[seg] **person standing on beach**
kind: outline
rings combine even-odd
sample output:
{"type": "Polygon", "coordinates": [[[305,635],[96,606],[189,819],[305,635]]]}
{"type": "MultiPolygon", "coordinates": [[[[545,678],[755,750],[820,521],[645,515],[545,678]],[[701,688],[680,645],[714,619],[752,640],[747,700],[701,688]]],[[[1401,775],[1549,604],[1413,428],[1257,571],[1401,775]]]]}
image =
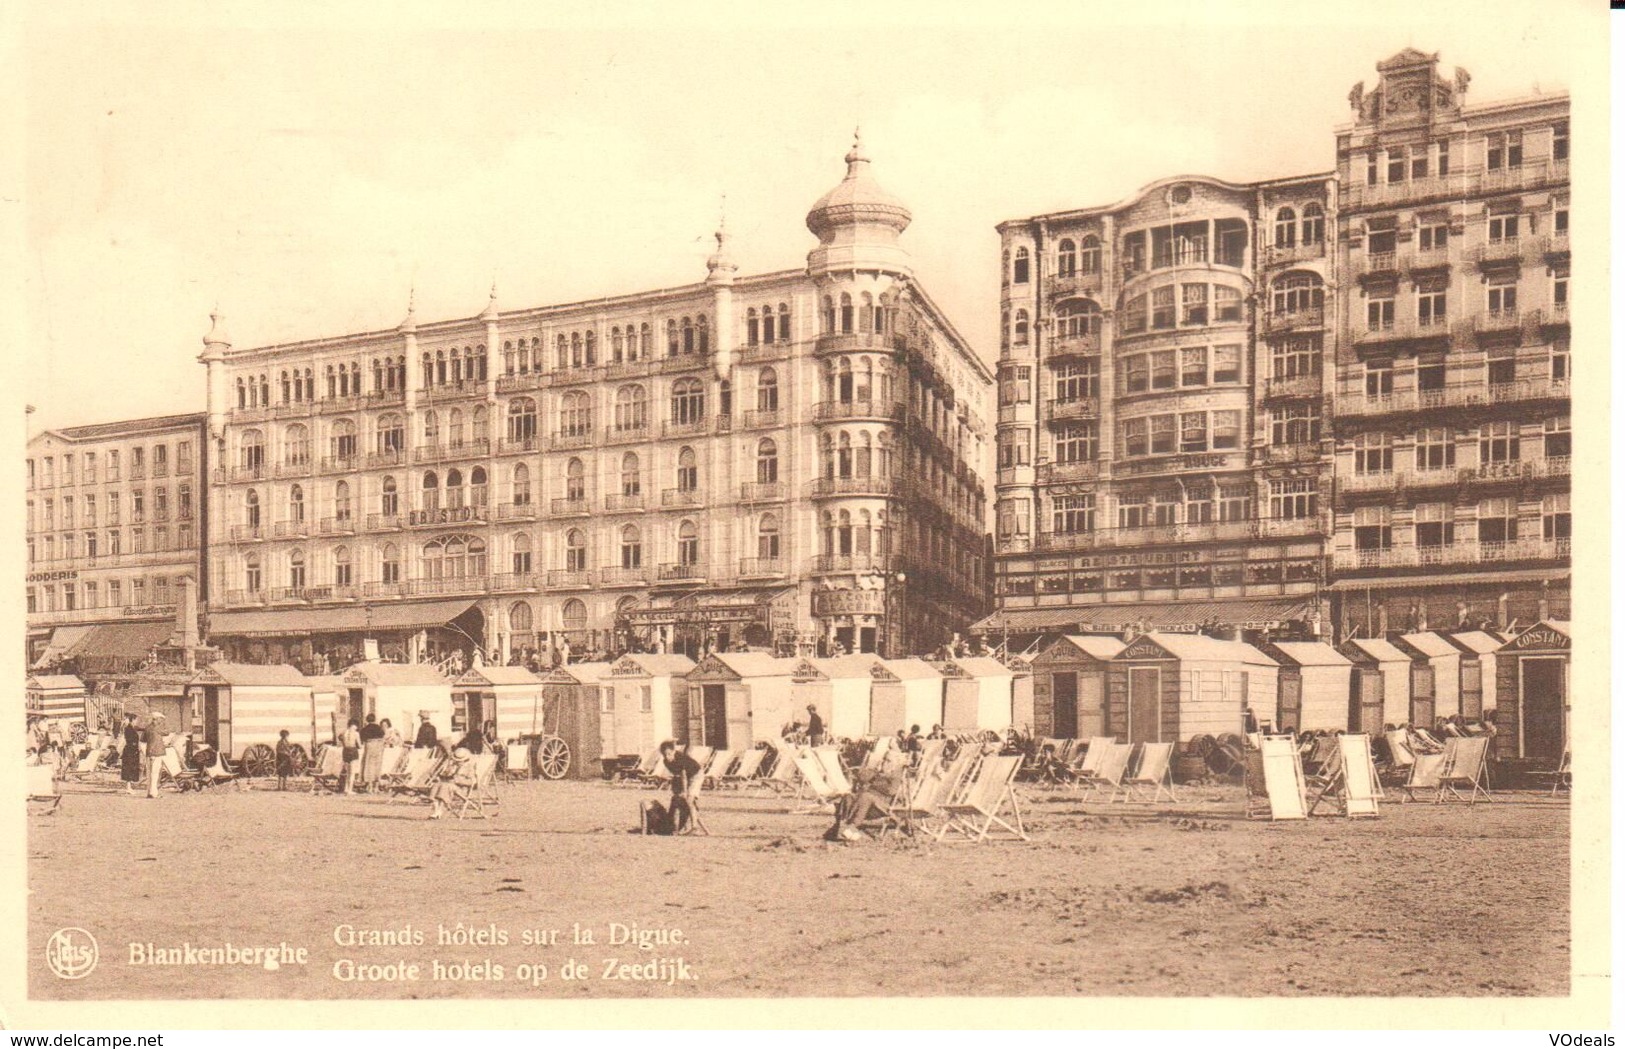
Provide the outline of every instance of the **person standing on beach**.
{"type": "Polygon", "coordinates": [[[147,798],[159,798],[159,784],[166,747],[163,732],[164,715],[160,712],[154,711],[149,713],[144,738],[146,751],[149,763],[147,798]]]}
{"type": "Polygon", "coordinates": [[[126,711],[123,729],[123,744],[120,754],[121,765],[120,776],[127,793],[134,794],[142,778],[141,760],[142,754],[142,735],[137,725],[135,711],[126,711]]]}
{"type": "Polygon", "coordinates": [[[374,790],[382,770],[385,731],[377,720],[376,714],[368,713],[359,734],[362,747],[361,776],[362,788],[369,792],[374,790]]]}

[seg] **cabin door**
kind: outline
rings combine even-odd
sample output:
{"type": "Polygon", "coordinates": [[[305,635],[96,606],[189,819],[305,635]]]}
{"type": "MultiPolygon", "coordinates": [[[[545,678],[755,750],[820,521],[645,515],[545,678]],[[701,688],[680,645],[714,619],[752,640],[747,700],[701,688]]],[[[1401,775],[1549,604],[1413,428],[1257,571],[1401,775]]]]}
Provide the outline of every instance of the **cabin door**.
{"type": "Polygon", "coordinates": [[[1461,659],[1461,712],[1464,718],[1475,719],[1481,717],[1483,709],[1482,680],[1482,669],[1481,662],[1477,657],[1461,659]]]}
{"type": "Polygon", "coordinates": [[[1298,732],[1302,723],[1301,711],[1302,701],[1302,680],[1299,674],[1282,672],[1279,679],[1279,698],[1277,719],[1275,728],[1277,732],[1298,732]]]}
{"type": "Polygon", "coordinates": [[[1411,721],[1413,726],[1428,729],[1433,728],[1435,717],[1434,667],[1428,665],[1413,665],[1411,673],[1412,688],[1411,721]]]}
{"type": "Polygon", "coordinates": [[[1353,676],[1354,706],[1350,719],[1350,730],[1374,736],[1382,734],[1384,724],[1384,681],[1381,672],[1373,668],[1356,670],[1353,676]]]}
{"type": "Polygon", "coordinates": [[[358,726],[364,723],[365,711],[365,702],[364,691],[359,688],[353,688],[349,690],[347,720],[354,720],[358,726]]]}
{"type": "Polygon", "coordinates": [[[1556,760],[1561,756],[1565,740],[1564,658],[1558,657],[1520,658],[1521,757],[1556,760]]]}
{"type": "Polygon", "coordinates": [[[707,684],[703,686],[702,703],[702,744],[717,749],[727,749],[728,727],[726,686],[719,684],[707,684]]]}
{"type": "Polygon", "coordinates": [[[231,728],[228,710],[222,719],[221,689],[215,686],[206,686],[204,690],[203,703],[204,742],[221,754],[229,754],[231,728]]]}
{"type": "Polygon", "coordinates": [[[1129,689],[1127,743],[1160,742],[1160,670],[1156,668],[1132,668],[1129,672],[1129,689]]]}
{"type": "Polygon", "coordinates": [[[1078,675],[1074,672],[1059,672],[1052,675],[1052,691],[1054,704],[1053,721],[1051,736],[1063,739],[1078,738],[1078,675]]]}

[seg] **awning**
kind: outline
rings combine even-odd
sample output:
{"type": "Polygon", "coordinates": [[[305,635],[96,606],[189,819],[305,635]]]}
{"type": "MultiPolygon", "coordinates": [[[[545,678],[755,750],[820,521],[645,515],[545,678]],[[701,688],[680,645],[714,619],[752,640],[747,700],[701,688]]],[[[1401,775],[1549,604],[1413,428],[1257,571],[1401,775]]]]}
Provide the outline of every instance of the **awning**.
{"type": "Polygon", "coordinates": [[[51,634],[49,640],[36,661],[31,665],[34,669],[54,663],[66,656],[76,643],[96,628],[91,625],[57,626],[51,634]]]}
{"type": "Polygon", "coordinates": [[[971,631],[1025,633],[1064,631],[1068,632],[1111,631],[1134,627],[1150,630],[1188,630],[1210,625],[1262,628],[1276,623],[1307,620],[1314,615],[1314,600],[1307,598],[1195,602],[1168,602],[1139,604],[1006,609],[992,614],[972,625],[971,631]]]}
{"type": "Polygon", "coordinates": [[[473,600],[458,599],[430,602],[323,608],[296,608],[273,610],[213,613],[209,619],[210,637],[298,637],[323,633],[359,633],[368,634],[404,630],[414,630],[443,625],[463,614],[476,604],[473,600]]]}
{"type": "Polygon", "coordinates": [[[80,659],[106,659],[145,660],[153,646],[160,645],[176,632],[173,622],[159,622],[103,624],[95,627],[71,646],[64,658],[80,659]]]}
{"type": "Polygon", "coordinates": [[[1355,592],[1371,590],[1414,589],[1477,584],[1491,586],[1510,581],[1532,582],[1546,580],[1568,580],[1568,569],[1555,567],[1486,572],[1454,573],[1439,575],[1389,576],[1339,580],[1327,586],[1327,590],[1339,592],[1355,592]]]}

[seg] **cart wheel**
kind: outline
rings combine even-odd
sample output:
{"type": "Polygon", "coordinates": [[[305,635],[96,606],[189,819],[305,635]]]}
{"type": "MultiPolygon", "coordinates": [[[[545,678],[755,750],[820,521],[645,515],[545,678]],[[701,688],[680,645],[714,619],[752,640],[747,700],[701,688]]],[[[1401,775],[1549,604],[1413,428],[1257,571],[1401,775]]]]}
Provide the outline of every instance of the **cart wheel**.
{"type": "Polygon", "coordinates": [[[275,771],[275,756],[270,747],[263,744],[255,744],[246,749],[239,765],[244,775],[252,777],[272,775],[275,771]]]}
{"type": "Polygon", "coordinates": [[[570,749],[564,740],[558,737],[550,737],[541,742],[536,754],[536,764],[543,777],[553,780],[561,779],[566,775],[570,767],[571,758],[570,749]]]}
{"type": "Polygon", "coordinates": [[[301,745],[293,744],[291,748],[290,758],[291,774],[296,777],[302,775],[306,772],[309,762],[304,749],[301,745]]]}

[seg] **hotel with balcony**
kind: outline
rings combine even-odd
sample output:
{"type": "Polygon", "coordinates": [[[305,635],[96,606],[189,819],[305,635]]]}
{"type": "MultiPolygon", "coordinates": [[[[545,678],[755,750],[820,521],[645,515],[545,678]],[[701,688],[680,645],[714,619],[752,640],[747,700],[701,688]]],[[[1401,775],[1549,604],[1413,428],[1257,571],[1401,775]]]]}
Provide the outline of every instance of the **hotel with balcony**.
{"type": "Polygon", "coordinates": [[[1242,186],[1202,176],[1160,180],[1115,205],[1049,214],[1001,224],[1004,258],[997,450],[996,565],[998,610],[983,626],[1013,637],[1048,632],[1302,623],[1316,619],[1328,477],[1323,469],[1324,337],[1327,302],[1328,175],[1242,186]]]}
{"type": "Polygon", "coordinates": [[[853,147],[844,178],[805,218],[817,241],[805,269],[738,277],[722,231],[703,283],[557,306],[500,311],[495,293],[477,318],[420,323],[411,312],[397,329],[250,349],[233,349],[218,320],[205,341],[216,536],[210,639],[240,659],[271,660],[308,655],[308,645],[349,656],[371,637],[389,654],[421,659],[478,646],[489,655],[568,642],[573,652],[745,645],[791,650],[923,651],[986,612],[985,488],[988,430],[982,407],[994,377],[916,281],[900,239],[911,213],[875,182],[860,144],[853,147]]]}
{"type": "Polygon", "coordinates": [[[26,582],[27,654],[31,665],[47,665],[66,660],[92,680],[134,672],[152,646],[165,642],[176,629],[177,609],[193,599],[187,592],[204,577],[204,415],[196,413],[45,430],[29,438],[26,465],[26,582]]]}
{"type": "Polygon", "coordinates": [[[1351,91],[1352,123],[1336,132],[1340,205],[1335,248],[1344,282],[1335,368],[1335,507],[1331,558],[1333,614],[1344,634],[1568,617],[1570,552],[1569,101],[1562,93],[1467,106],[1468,73],[1440,76],[1437,57],[1408,49],[1379,64],[1376,88],[1351,91]]]}

